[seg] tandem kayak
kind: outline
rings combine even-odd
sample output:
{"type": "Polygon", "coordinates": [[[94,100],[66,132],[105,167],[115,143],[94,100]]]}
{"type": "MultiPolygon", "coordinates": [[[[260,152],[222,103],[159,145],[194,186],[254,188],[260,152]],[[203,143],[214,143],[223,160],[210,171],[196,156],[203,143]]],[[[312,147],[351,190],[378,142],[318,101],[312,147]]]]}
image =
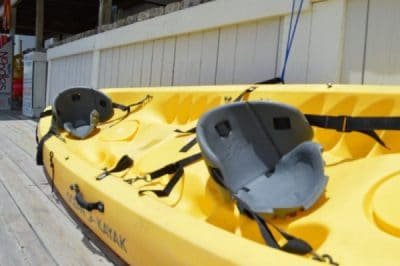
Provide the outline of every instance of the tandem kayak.
{"type": "Polygon", "coordinates": [[[76,108],[61,100],[52,107],[46,108],[38,124],[38,160],[42,162],[52,184],[63,200],[85,225],[91,229],[108,247],[129,264],[140,265],[260,265],[269,263],[275,265],[397,265],[400,261],[400,164],[400,86],[318,85],[230,85],[220,86],[104,89],[93,97],[101,111],[87,103],[85,91],[77,90],[65,95],[76,108]],[[292,248],[280,248],[293,239],[299,239],[312,248],[305,252],[291,252],[292,248]],[[247,173],[255,173],[260,168],[262,179],[247,178],[247,173]],[[271,116],[274,133],[267,127],[266,117],[271,116]],[[275,165],[264,174],[262,165],[271,163],[275,165]],[[80,110],[89,114],[85,122],[80,120],[80,110]],[[262,152],[274,154],[264,160],[262,152]],[[223,144],[235,137],[235,144],[223,144]],[[268,134],[268,140],[259,140],[268,134]],[[281,146],[288,150],[281,153],[281,146]]]}

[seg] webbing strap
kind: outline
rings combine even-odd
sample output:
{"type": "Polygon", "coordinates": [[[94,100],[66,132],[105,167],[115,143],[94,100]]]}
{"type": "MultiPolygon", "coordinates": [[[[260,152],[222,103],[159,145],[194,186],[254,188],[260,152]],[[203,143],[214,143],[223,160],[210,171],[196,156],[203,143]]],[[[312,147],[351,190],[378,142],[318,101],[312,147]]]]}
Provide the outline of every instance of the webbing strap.
{"type": "Polygon", "coordinates": [[[179,152],[186,152],[190,150],[197,142],[197,140],[195,136],[193,139],[192,139],[179,150],[179,152]]]}
{"type": "Polygon", "coordinates": [[[386,130],[400,130],[400,117],[373,117],[359,116],[355,117],[349,116],[339,116],[319,115],[307,114],[305,115],[311,126],[312,125],[318,127],[334,129],[341,132],[347,132],[359,130],[379,130],[377,129],[386,130]]]}
{"type": "Polygon", "coordinates": [[[243,100],[244,98],[246,101],[250,93],[252,93],[257,87],[255,86],[251,86],[253,87],[248,88],[245,90],[234,99],[234,102],[238,102],[243,100]]]}
{"type": "Polygon", "coordinates": [[[264,84],[284,84],[284,82],[280,77],[277,77],[270,79],[255,83],[256,84],[261,84],[259,85],[264,84]]]}
{"type": "MultiPolygon", "coordinates": [[[[50,109],[48,110],[46,110],[40,113],[39,118],[39,120],[44,117],[51,116],[52,114],[52,110],[50,109]]],[[[35,135],[36,143],[39,144],[38,133],[38,125],[39,123],[36,124],[35,135]]]]}
{"type": "Polygon", "coordinates": [[[286,232],[269,222],[267,223],[263,218],[246,206],[248,206],[236,197],[238,207],[242,211],[249,215],[253,219],[255,220],[258,226],[262,236],[266,244],[271,247],[295,254],[304,255],[312,252],[313,250],[311,246],[305,241],[301,239],[295,237],[286,232]],[[268,224],[276,229],[287,242],[282,246],[279,245],[268,226],[268,224]]]}
{"type": "Polygon", "coordinates": [[[193,127],[193,128],[186,130],[175,129],[174,132],[184,134],[192,134],[196,133],[196,127],[193,127]]]}
{"type": "Polygon", "coordinates": [[[38,165],[43,165],[43,148],[44,144],[50,137],[54,135],[54,133],[51,128],[50,128],[48,132],[41,138],[37,146],[36,159],[37,166],[38,165]]]}
{"type": "Polygon", "coordinates": [[[134,163],[133,159],[132,159],[127,155],[123,155],[125,156],[122,156],[113,168],[109,170],[105,169],[104,172],[97,176],[96,179],[97,180],[99,181],[103,179],[112,173],[119,172],[120,172],[127,169],[132,167],[134,163]]]}
{"type": "Polygon", "coordinates": [[[52,109],[41,112],[39,116],[39,120],[36,127],[36,140],[37,144],[36,161],[37,165],[43,165],[43,146],[46,141],[53,135],[57,132],[54,131],[54,122],[52,119],[50,127],[47,133],[39,140],[38,135],[38,126],[41,118],[49,116],[52,116],[52,109]]]}
{"type": "Polygon", "coordinates": [[[51,116],[52,114],[52,110],[50,109],[48,110],[46,110],[40,113],[39,118],[40,119],[44,117],[51,116]]]}
{"type": "Polygon", "coordinates": [[[141,195],[146,192],[153,192],[159,197],[165,197],[169,195],[174,187],[177,183],[184,173],[184,167],[191,164],[196,162],[202,158],[201,153],[198,153],[182,159],[173,163],[167,165],[159,169],[147,174],[151,180],[157,179],[167,174],[174,174],[164,189],[160,190],[143,190],[139,191],[140,196],[141,195]]]}
{"type": "Polygon", "coordinates": [[[120,104],[118,103],[112,102],[112,107],[115,108],[119,109],[123,111],[127,112],[128,115],[131,111],[131,108],[136,106],[140,106],[145,104],[151,100],[154,97],[150,95],[146,95],[145,97],[137,102],[127,105],[120,104]]]}
{"type": "Polygon", "coordinates": [[[338,116],[322,115],[306,114],[305,116],[309,123],[313,126],[330,129],[334,129],[339,132],[349,132],[356,131],[363,134],[367,135],[372,138],[376,141],[382,146],[386,147],[385,143],[379,137],[374,130],[400,130],[400,117],[373,117],[361,116],[357,117],[349,116],[338,116]]]}

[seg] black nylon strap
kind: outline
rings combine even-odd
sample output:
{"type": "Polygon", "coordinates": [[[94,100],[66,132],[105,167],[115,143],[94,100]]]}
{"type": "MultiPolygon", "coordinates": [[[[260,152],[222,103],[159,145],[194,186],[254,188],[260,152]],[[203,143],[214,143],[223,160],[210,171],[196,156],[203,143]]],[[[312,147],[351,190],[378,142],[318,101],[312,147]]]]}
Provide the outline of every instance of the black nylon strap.
{"type": "Polygon", "coordinates": [[[400,117],[367,117],[361,116],[357,117],[347,116],[337,116],[321,115],[305,114],[306,117],[310,125],[319,127],[326,128],[334,129],[340,132],[360,131],[381,130],[400,130],[400,117]]]}
{"type": "Polygon", "coordinates": [[[185,130],[175,129],[174,132],[184,134],[192,134],[196,133],[196,127],[194,127],[188,130],[185,130]]]}
{"type": "Polygon", "coordinates": [[[44,117],[51,116],[52,114],[52,110],[50,109],[48,110],[46,110],[40,113],[39,118],[40,119],[44,117]]]}
{"type": "Polygon", "coordinates": [[[146,95],[143,99],[137,102],[127,105],[120,104],[118,103],[112,102],[112,107],[115,108],[119,109],[123,111],[125,111],[129,114],[131,111],[131,107],[140,106],[146,103],[152,99],[154,97],[150,95],[146,95]]]}
{"type": "Polygon", "coordinates": [[[258,87],[254,86],[252,87],[251,87],[245,90],[238,96],[234,99],[234,102],[238,102],[244,99],[245,98],[258,87]]]}
{"type": "Polygon", "coordinates": [[[256,84],[285,84],[285,83],[280,77],[277,77],[263,81],[255,83],[256,84]]]}
{"type": "Polygon", "coordinates": [[[151,178],[151,180],[157,179],[158,178],[166,174],[171,174],[176,172],[180,167],[184,167],[193,163],[197,161],[202,157],[201,153],[197,153],[195,154],[190,156],[182,159],[173,163],[167,165],[163,167],[148,174],[151,178]]]}
{"type": "Polygon", "coordinates": [[[44,144],[51,136],[55,134],[54,127],[54,122],[52,119],[50,127],[48,131],[39,141],[38,134],[38,125],[40,121],[41,118],[49,116],[52,116],[52,109],[41,112],[39,116],[39,120],[36,126],[36,140],[37,144],[36,161],[37,165],[43,165],[43,146],[44,144]]]}
{"type": "Polygon", "coordinates": [[[197,153],[168,165],[165,166],[148,174],[151,180],[154,180],[163,176],[167,174],[174,174],[174,175],[167,184],[164,189],[160,190],[143,190],[139,191],[140,196],[146,192],[153,192],[159,197],[165,197],[169,195],[174,187],[177,183],[184,173],[184,167],[191,164],[196,162],[201,159],[202,156],[201,153],[197,153]]]}
{"type": "Polygon", "coordinates": [[[323,115],[305,114],[305,116],[311,126],[313,126],[330,129],[334,129],[339,132],[350,132],[355,131],[367,135],[372,138],[376,141],[381,145],[387,148],[384,142],[379,137],[374,130],[400,130],[400,117],[373,117],[361,116],[357,117],[347,116],[335,116],[323,115]]]}
{"type": "Polygon", "coordinates": [[[266,244],[271,247],[295,254],[304,255],[312,252],[313,250],[311,246],[305,241],[301,239],[295,237],[280,229],[271,223],[267,223],[263,218],[253,211],[246,206],[246,204],[236,197],[238,208],[243,211],[256,221],[262,236],[266,244]],[[268,224],[275,228],[287,242],[282,246],[279,245],[268,226],[268,224]]]}
{"type": "Polygon", "coordinates": [[[196,143],[197,145],[197,141],[196,137],[195,137],[186,144],[178,151],[182,152],[186,152],[190,150],[196,143]]]}
{"type": "Polygon", "coordinates": [[[103,179],[112,173],[119,172],[132,167],[134,163],[133,159],[132,159],[127,155],[123,155],[125,156],[122,156],[115,166],[110,170],[105,169],[103,173],[96,177],[96,180],[101,180],[103,179]]]}
{"type": "Polygon", "coordinates": [[[54,133],[51,128],[50,129],[40,140],[37,146],[36,159],[37,166],[38,165],[43,165],[43,146],[46,141],[52,136],[54,135],[54,133]]]}

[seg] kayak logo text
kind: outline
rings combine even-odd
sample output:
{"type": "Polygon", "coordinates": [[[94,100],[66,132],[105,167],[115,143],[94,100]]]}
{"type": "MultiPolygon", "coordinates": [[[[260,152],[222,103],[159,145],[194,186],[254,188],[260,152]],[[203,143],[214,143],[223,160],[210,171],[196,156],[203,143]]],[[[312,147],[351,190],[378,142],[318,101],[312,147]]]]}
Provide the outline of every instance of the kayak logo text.
{"type": "Polygon", "coordinates": [[[126,253],[127,253],[126,242],[126,238],[124,237],[114,229],[106,223],[99,218],[94,216],[89,212],[79,206],[75,199],[74,195],[68,190],[67,189],[66,197],[68,202],[80,215],[85,217],[85,220],[87,220],[87,225],[91,227],[94,224],[100,232],[104,234],[108,239],[112,241],[122,250],[126,253]]]}

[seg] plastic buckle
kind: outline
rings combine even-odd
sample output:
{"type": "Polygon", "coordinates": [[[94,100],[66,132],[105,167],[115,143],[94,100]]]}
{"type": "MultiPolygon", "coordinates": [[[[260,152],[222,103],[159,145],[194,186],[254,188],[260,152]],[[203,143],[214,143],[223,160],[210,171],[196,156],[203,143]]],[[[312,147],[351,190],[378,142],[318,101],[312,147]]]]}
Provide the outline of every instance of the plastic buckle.
{"type": "Polygon", "coordinates": [[[340,122],[341,128],[341,132],[349,132],[351,131],[347,129],[347,123],[349,116],[341,115],[343,116],[338,116],[338,118],[340,122]]]}

